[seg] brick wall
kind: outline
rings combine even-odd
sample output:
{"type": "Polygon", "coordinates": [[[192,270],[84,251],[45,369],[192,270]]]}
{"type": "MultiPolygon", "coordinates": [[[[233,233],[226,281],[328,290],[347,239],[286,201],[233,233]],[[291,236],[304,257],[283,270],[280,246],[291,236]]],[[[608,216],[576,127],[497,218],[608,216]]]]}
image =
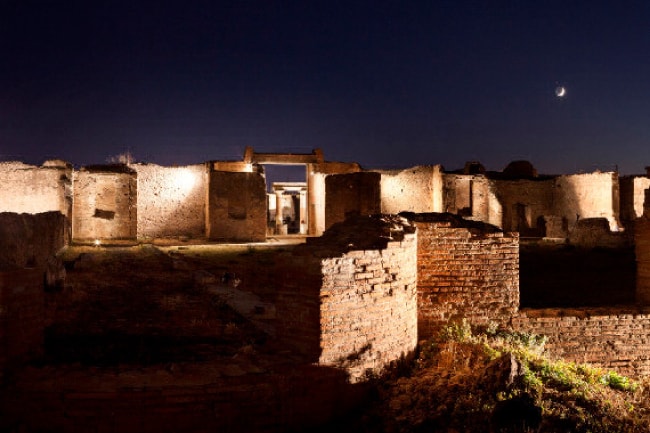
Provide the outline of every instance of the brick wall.
{"type": "Polygon", "coordinates": [[[392,232],[391,226],[403,231],[399,223],[382,221],[377,218],[364,217],[335,225],[320,238],[297,250],[297,257],[293,264],[293,278],[286,274],[281,278],[285,281],[277,303],[279,337],[321,365],[340,367],[346,370],[353,382],[362,379],[367,371],[378,372],[389,363],[414,350],[417,342],[416,261],[417,242],[414,233],[392,232]]]}
{"type": "Polygon", "coordinates": [[[151,238],[184,236],[194,238],[200,238],[205,237],[205,218],[208,176],[205,164],[175,167],[165,167],[154,164],[137,164],[130,167],[137,171],[137,191],[138,221],[137,234],[138,238],[151,238]]]}
{"type": "Polygon", "coordinates": [[[505,324],[517,310],[519,303],[519,240],[517,234],[505,234],[492,226],[459,219],[447,214],[421,214],[409,216],[417,225],[418,247],[417,257],[418,275],[418,337],[422,339],[435,335],[439,328],[449,322],[466,318],[471,324],[485,324],[491,321],[505,324]]]}
{"type": "Polygon", "coordinates": [[[515,330],[548,336],[546,347],[552,355],[569,361],[592,364],[596,366],[615,370],[622,374],[637,377],[650,375],[650,308],[609,308],[605,309],[559,309],[521,310],[517,316],[513,318],[512,325],[515,330]]]}
{"type": "Polygon", "coordinates": [[[78,240],[91,239],[132,239],[136,237],[137,229],[137,173],[125,166],[97,166],[84,168],[74,173],[74,196],[72,226],[73,238],[78,240]]]}

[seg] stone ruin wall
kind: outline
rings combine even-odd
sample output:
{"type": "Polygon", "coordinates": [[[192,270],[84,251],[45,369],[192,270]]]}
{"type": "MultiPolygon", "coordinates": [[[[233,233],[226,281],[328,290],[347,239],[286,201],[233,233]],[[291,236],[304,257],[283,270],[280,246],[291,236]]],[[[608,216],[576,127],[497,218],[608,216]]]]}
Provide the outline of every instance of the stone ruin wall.
{"type": "Polygon", "coordinates": [[[153,164],[136,164],[129,166],[137,172],[137,235],[139,239],[174,237],[183,236],[189,238],[205,238],[207,195],[209,181],[207,168],[205,164],[174,167],[166,167],[153,164]]]}
{"type": "MultiPolygon", "coordinates": [[[[411,353],[417,345],[417,302],[416,293],[417,273],[416,262],[417,240],[414,234],[405,234],[401,240],[391,241],[380,247],[366,247],[362,249],[332,248],[331,244],[307,245],[297,250],[298,256],[285,268],[282,287],[277,304],[278,337],[320,365],[344,368],[353,383],[362,380],[368,372],[379,373],[387,364],[411,353]]],[[[354,232],[364,229],[354,225],[345,229],[354,232]]]]}
{"type": "Polygon", "coordinates": [[[124,166],[104,166],[97,168],[84,168],[74,173],[74,193],[72,227],[74,240],[115,239],[134,239],[137,231],[137,173],[124,166]]]}
{"type": "Polygon", "coordinates": [[[53,211],[58,211],[67,217],[71,217],[72,194],[71,190],[72,178],[72,166],[62,161],[54,160],[46,162],[41,166],[30,165],[19,162],[0,162],[0,183],[2,187],[0,194],[0,212],[28,213],[32,214],[53,211]]]}
{"type": "Polygon", "coordinates": [[[417,228],[418,244],[417,258],[418,266],[418,331],[419,339],[429,338],[436,335],[444,325],[466,319],[472,325],[485,325],[491,322],[506,325],[519,308],[519,239],[516,233],[505,234],[501,231],[460,226],[444,221],[427,221],[427,216],[420,215],[415,218],[417,228]]]}
{"type": "Polygon", "coordinates": [[[634,221],[642,216],[644,211],[645,194],[645,190],[650,188],[650,177],[646,176],[625,176],[621,178],[619,182],[621,202],[620,216],[621,220],[626,228],[629,223],[634,221]]]}
{"type": "Polygon", "coordinates": [[[588,363],[601,368],[612,369],[622,374],[634,377],[650,376],[650,308],[638,309],[609,308],[600,310],[586,309],[557,309],[523,310],[511,320],[514,330],[548,336],[546,347],[552,356],[579,363],[588,363]]]}
{"type": "Polygon", "coordinates": [[[212,240],[243,242],[262,242],[266,241],[267,223],[267,202],[264,176],[256,172],[233,172],[214,171],[210,172],[207,222],[207,237],[212,240]]]}
{"type": "Polygon", "coordinates": [[[352,216],[365,215],[372,215],[381,213],[380,183],[381,174],[373,172],[357,172],[359,173],[339,174],[328,175],[325,179],[325,197],[326,201],[325,216],[325,225],[326,229],[330,227],[336,223],[341,222],[352,216]]]}
{"type": "Polygon", "coordinates": [[[593,218],[604,218],[609,222],[610,230],[617,232],[620,226],[619,215],[618,175],[614,172],[595,172],[582,174],[564,175],[557,177],[553,184],[553,196],[554,214],[564,217],[569,221],[569,230],[573,229],[575,223],[578,219],[593,218]]]}
{"type": "Polygon", "coordinates": [[[443,176],[440,165],[434,166],[418,166],[401,170],[378,170],[381,176],[380,191],[381,213],[388,214],[396,214],[403,211],[416,213],[433,212],[441,212],[443,206],[442,202],[443,192],[443,176]]]}

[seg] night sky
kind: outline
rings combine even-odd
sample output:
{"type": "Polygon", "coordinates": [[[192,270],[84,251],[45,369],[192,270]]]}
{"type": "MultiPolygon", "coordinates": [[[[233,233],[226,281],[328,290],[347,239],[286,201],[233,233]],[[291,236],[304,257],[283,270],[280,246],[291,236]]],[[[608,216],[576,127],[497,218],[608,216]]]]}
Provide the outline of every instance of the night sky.
{"type": "Polygon", "coordinates": [[[501,170],[512,160],[529,159],[541,173],[570,173],[618,169],[623,173],[642,173],[650,161],[650,2],[424,1],[190,1],[54,1],[0,0],[0,160],[18,160],[39,164],[49,158],[61,158],[79,165],[107,162],[107,158],[128,151],[138,160],[169,165],[242,158],[245,145],[261,152],[307,153],[322,147],[327,160],[357,161],[365,168],[404,168],[419,164],[443,164],[447,170],[461,168],[467,160],[479,160],[490,170],[501,170]],[[558,85],[567,88],[564,98],[555,96],[558,85]]]}

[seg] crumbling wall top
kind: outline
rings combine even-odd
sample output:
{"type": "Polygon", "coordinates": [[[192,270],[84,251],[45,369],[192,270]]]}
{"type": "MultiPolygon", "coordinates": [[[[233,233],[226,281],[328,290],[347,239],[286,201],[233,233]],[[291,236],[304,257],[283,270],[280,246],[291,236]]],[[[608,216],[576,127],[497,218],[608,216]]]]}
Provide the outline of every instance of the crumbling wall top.
{"type": "Polygon", "coordinates": [[[412,222],[429,223],[438,223],[442,227],[475,229],[487,233],[498,233],[503,231],[495,226],[481,221],[467,220],[456,214],[445,212],[447,213],[421,213],[403,212],[398,214],[412,222]]]}
{"type": "Polygon", "coordinates": [[[326,248],[330,250],[337,250],[343,252],[356,250],[385,249],[389,242],[399,242],[403,240],[405,235],[415,233],[416,227],[407,219],[398,215],[373,215],[371,216],[354,216],[333,225],[325,231],[321,237],[308,239],[307,245],[326,248]]]}

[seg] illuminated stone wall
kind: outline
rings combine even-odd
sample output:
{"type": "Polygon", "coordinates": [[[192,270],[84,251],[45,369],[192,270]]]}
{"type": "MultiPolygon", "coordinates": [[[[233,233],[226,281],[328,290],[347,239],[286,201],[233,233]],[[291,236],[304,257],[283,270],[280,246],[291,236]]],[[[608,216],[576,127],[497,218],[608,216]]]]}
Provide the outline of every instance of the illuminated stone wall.
{"type": "Polygon", "coordinates": [[[30,214],[52,211],[58,211],[70,218],[72,199],[71,187],[72,177],[72,166],[64,161],[53,160],[45,162],[42,166],[27,165],[20,162],[0,162],[0,184],[2,188],[0,195],[0,212],[32,213],[30,214]]]}
{"type": "Polygon", "coordinates": [[[207,235],[209,239],[216,240],[242,242],[262,242],[266,241],[267,219],[266,203],[267,199],[265,180],[262,174],[250,172],[234,172],[212,171],[210,175],[207,223],[207,235]]]}
{"type": "Polygon", "coordinates": [[[441,212],[443,192],[441,166],[419,166],[401,170],[377,170],[381,175],[381,213],[395,214],[406,211],[419,213],[426,212],[441,212]]]}
{"type": "Polygon", "coordinates": [[[518,331],[548,336],[546,347],[551,355],[570,361],[582,363],[589,363],[595,366],[615,370],[621,374],[641,377],[650,375],[650,312],[649,308],[624,308],[586,309],[558,309],[522,310],[512,321],[513,328],[518,331]]]}
{"type": "Polygon", "coordinates": [[[73,238],[77,240],[92,239],[135,239],[137,224],[137,175],[134,171],[122,165],[114,166],[96,166],[83,168],[74,173],[74,194],[72,228],[73,238]]]}
{"type": "Polygon", "coordinates": [[[181,236],[192,238],[204,238],[205,234],[208,175],[206,164],[201,164],[177,167],[165,167],[153,164],[135,164],[130,167],[137,172],[137,238],[146,238],[175,237],[181,236]]]}
{"type": "Polygon", "coordinates": [[[417,256],[418,276],[418,337],[422,339],[435,335],[441,327],[451,322],[467,319],[471,324],[485,325],[490,322],[506,324],[519,307],[519,239],[516,233],[505,234],[494,227],[480,223],[462,220],[450,214],[421,214],[417,215],[405,215],[414,221],[417,228],[418,246],[417,256]]]}
{"type": "Polygon", "coordinates": [[[627,224],[642,216],[644,210],[645,190],[650,188],[650,177],[645,176],[625,176],[620,178],[621,218],[625,227],[628,228],[627,224]]]}
{"type": "Polygon", "coordinates": [[[380,173],[368,172],[359,172],[361,173],[341,174],[336,174],[330,175],[325,178],[325,198],[326,202],[325,211],[325,227],[328,228],[334,224],[342,221],[351,216],[380,214],[381,210],[380,185],[381,177],[380,173]]]}
{"type": "Polygon", "coordinates": [[[347,371],[352,382],[360,381],[368,371],[377,373],[389,363],[413,351],[417,342],[416,265],[417,241],[407,222],[394,219],[359,217],[334,226],[321,238],[317,238],[296,250],[294,258],[281,269],[279,274],[282,284],[277,303],[278,331],[279,338],[320,365],[337,367],[347,371]]]}

